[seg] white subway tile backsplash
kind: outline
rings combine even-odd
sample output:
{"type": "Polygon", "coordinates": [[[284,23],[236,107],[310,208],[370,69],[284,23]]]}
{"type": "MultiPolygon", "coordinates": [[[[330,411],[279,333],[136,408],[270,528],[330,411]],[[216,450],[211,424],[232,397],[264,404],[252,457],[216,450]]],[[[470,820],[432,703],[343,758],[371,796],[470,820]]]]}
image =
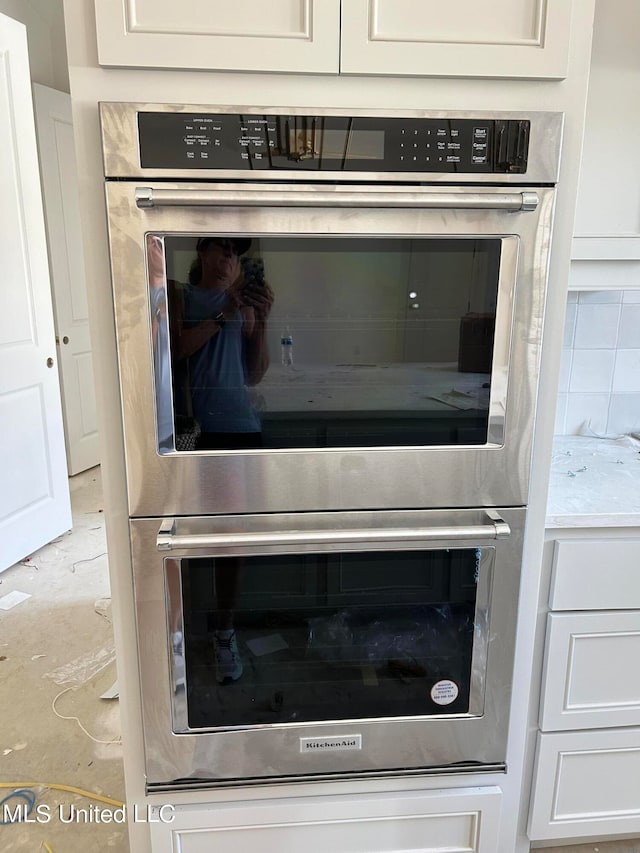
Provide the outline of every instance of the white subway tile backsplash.
{"type": "Polygon", "coordinates": [[[612,390],[614,394],[631,394],[640,393],[640,349],[618,349],[616,353],[612,390]]]}
{"type": "Polygon", "coordinates": [[[608,434],[626,434],[640,431],[640,394],[613,394],[611,397],[607,427],[608,434]]]}
{"type": "Polygon", "coordinates": [[[555,421],[554,434],[557,435],[561,435],[566,434],[565,426],[567,406],[568,394],[564,393],[558,393],[555,421]]]}
{"type": "Polygon", "coordinates": [[[573,345],[577,349],[583,348],[594,349],[598,348],[611,349],[615,348],[617,339],[620,316],[620,304],[593,304],[578,304],[574,341],[573,345]]]}
{"type": "Polygon", "coordinates": [[[578,299],[579,304],[595,304],[616,303],[620,303],[622,300],[623,291],[619,290],[604,290],[600,291],[580,291],[578,299]]]}
{"type": "Polygon", "coordinates": [[[577,394],[568,394],[565,422],[565,434],[580,434],[584,430],[602,434],[606,432],[609,401],[609,393],[598,394],[584,393],[577,394]]]}
{"type": "Polygon", "coordinates": [[[574,349],[569,385],[569,391],[576,393],[594,393],[603,392],[610,393],[612,385],[614,366],[615,350],[595,349],[574,349]]]}
{"type": "Polygon", "coordinates": [[[573,434],[590,431],[602,435],[616,435],[640,431],[640,290],[574,291],[568,295],[555,425],[556,434],[573,434]]]}
{"type": "Polygon", "coordinates": [[[573,356],[573,349],[564,348],[562,352],[559,381],[559,393],[565,393],[569,391],[570,376],[573,356]]]}
{"type": "Polygon", "coordinates": [[[640,304],[627,303],[622,305],[618,341],[618,347],[625,349],[640,348],[640,304]]]}
{"type": "Polygon", "coordinates": [[[576,324],[577,310],[578,307],[576,302],[567,305],[565,317],[564,337],[563,346],[567,348],[573,347],[576,324]]]}

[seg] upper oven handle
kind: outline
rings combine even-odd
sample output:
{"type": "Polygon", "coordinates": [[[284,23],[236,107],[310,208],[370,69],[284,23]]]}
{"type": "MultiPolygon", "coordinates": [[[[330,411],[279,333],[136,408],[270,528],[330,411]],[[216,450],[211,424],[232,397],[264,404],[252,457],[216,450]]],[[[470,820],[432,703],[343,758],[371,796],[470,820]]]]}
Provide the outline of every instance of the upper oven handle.
{"type": "Polygon", "coordinates": [[[364,207],[504,210],[509,211],[534,211],[539,203],[539,196],[534,192],[421,192],[395,191],[391,192],[369,191],[334,191],[301,189],[243,190],[236,187],[216,190],[167,189],[163,188],[137,187],[135,191],[135,201],[138,208],[145,209],[161,207],[226,206],[313,207],[364,207]]]}
{"type": "Polygon", "coordinates": [[[495,511],[486,511],[488,523],[479,525],[418,527],[381,529],[344,529],[292,531],[288,530],[235,533],[185,534],[176,533],[176,520],[167,518],[161,525],[156,542],[158,551],[189,550],[195,549],[264,546],[277,546],[327,544],[405,542],[409,541],[503,539],[511,534],[509,525],[495,511]]]}

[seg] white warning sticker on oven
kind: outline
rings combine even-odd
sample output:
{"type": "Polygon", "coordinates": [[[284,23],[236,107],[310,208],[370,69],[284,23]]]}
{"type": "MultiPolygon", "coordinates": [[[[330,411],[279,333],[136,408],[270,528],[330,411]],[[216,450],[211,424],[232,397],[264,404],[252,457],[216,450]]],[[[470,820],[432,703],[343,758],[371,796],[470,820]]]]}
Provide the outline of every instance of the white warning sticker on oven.
{"type": "Polygon", "coordinates": [[[446,679],[436,682],[431,689],[431,698],[434,703],[443,706],[453,703],[457,698],[459,694],[459,689],[455,682],[446,679]]]}

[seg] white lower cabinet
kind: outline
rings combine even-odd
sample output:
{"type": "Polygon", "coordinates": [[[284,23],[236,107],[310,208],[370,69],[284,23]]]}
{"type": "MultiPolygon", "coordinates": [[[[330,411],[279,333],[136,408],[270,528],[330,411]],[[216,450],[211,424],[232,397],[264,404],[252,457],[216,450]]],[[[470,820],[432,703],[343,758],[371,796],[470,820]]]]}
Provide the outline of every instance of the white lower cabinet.
{"type": "Polygon", "coordinates": [[[534,793],[530,813],[529,837],[534,840],[599,837],[617,834],[640,834],[640,728],[587,731],[538,734],[538,743],[534,793]]]}
{"type": "Polygon", "coordinates": [[[501,789],[491,787],[332,796],[297,797],[176,806],[171,821],[151,822],[152,850],[156,853],[209,853],[220,850],[228,853],[303,851],[307,853],[440,853],[495,853],[498,837],[501,789]]]}
{"type": "Polygon", "coordinates": [[[559,537],[554,543],[542,682],[538,737],[528,832],[532,841],[597,838],[640,833],[640,620],[640,539],[627,535],[604,537],[595,533],[591,538],[559,537]]]}
{"type": "Polygon", "coordinates": [[[548,616],[547,649],[540,727],[542,731],[554,731],[640,725],[640,611],[555,613],[548,616]]]}

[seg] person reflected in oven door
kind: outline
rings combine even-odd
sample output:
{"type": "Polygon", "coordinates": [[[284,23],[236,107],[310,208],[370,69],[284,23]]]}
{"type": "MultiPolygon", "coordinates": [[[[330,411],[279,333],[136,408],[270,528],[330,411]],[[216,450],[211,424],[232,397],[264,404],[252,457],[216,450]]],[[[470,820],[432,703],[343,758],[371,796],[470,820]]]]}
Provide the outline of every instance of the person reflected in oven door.
{"type": "MultiPolygon", "coordinates": [[[[198,239],[196,249],[197,255],[189,270],[189,282],[180,287],[171,285],[171,335],[174,364],[174,395],[178,384],[183,383],[183,392],[176,395],[186,401],[201,430],[195,444],[195,450],[253,449],[262,447],[260,418],[252,402],[249,388],[258,384],[268,370],[269,360],[266,338],[266,323],[274,301],[273,291],[264,278],[262,260],[243,257],[251,247],[251,240],[208,236],[198,239]]],[[[242,557],[215,563],[216,607],[214,645],[217,681],[222,684],[239,679],[243,669],[234,629],[234,613],[237,601],[242,567],[242,557]]]]}
{"type": "Polygon", "coordinates": [[[209,450],[255,448],[262,445],[260,418],[252,403],[249,388],[258,384],[266,373],[269,363],[266,335],[266,322],[273,303],[273,292],[265,280],[261,264],[241,258],[250,248],[252,240],[202,236],[197,242],[197,256],[190,269],[189,282],[178,288],[174,287],[171,309],[171,336],[176,376],[181,377],[182,387],[177,396],[184,401],[185,390],[192,413],[202,431],[195,444],[195,450],[209,450]]]}

